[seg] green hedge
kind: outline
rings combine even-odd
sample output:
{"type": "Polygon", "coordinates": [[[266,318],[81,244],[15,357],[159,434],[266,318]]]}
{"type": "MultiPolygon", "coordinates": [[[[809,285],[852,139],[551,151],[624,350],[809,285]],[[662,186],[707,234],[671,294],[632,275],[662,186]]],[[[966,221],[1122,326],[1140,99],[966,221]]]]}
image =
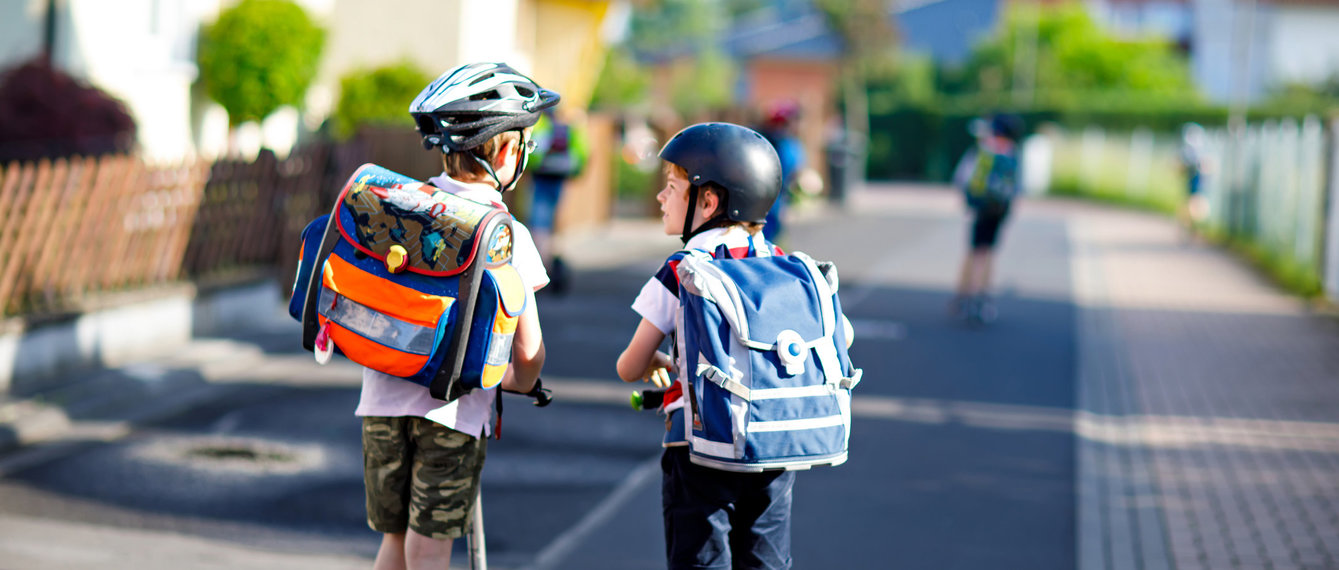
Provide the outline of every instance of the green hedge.
{"type": "MultiPolygon", "coordinates": [[[[972,121],[997,109],[1008,109],[1007,105],[996,105],[996,100],[985,97],[960,97],[944,100],[935,105],[892,106],[885,111],[872,113],[870,119],[870,141],[867,160],[867,177],[877,180],[921,180],[942,182],[950,179],[957,160],[973,141],[968,129],[972,121]]],[[[1044,123],[1052,123],[1067,129],[1080,130],[1089,126],[1097,126],[1113,132],[1129,132],[1141,126],[1157,133],[1177,133],[1186,122],[1195,122],[1208,127],[1225,126],[1229,110],[1224,106],[1182,101],[1142,101],[1137,98],[1102,95],[1081,98],[1083,105],[1011,110],[1022,117],[1030,130],[1044,123]]],[[[1318,114],[1324,115],[1325,111],[1311,107],[1292,105],[1273,105],[1269,107],[1251,109],[1246,116],[1252,121],[1318,114]]]]}

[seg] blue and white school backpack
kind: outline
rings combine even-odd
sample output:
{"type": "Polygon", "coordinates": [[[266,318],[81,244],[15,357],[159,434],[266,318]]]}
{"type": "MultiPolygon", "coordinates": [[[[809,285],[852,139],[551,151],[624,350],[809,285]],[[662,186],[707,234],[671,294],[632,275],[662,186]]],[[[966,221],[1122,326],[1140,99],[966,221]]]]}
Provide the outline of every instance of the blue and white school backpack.
{"type": "Polygon", "coordinates": [[[978,148],[975,165],[964,189],[969,206],[977,210],[998,213],[1007,208],[1018,191],[1017,177],[1018,173],[1018,164],[1016,155],[994,152],[980,145],[978,148]]]}
{"type": "Polygon", "coordinates": [[[735,472],[756,472],[771,469],[806,469],[815,465],[837,465],[846,461],[851,422],[850,403],[851,391],[862,375],[849,361],[835,266],[817,263],[803,253],[773,256],[767,247],[754,247],[751,241],[750,256],[737,259],[691,250],[677,264],[681,308],[675,322],[679,377],[686,382],[684,428],[692,462],[703,466],[735,472]]]}
{"type": "Polygon", "coordinates": [[[428,387],[433,397],[450,402],[472,389],[495,388],[509,365],[514,332],[526,301],[525,289],[512,262],[512,218],[503,208],[466,199],[368,163],[355,172],[341,192],[331,213],[310,223],[303,232],[299,267],[288,312],[303,324],[303,344],[324,364],[335,351],[366,367],[428,387]]]}

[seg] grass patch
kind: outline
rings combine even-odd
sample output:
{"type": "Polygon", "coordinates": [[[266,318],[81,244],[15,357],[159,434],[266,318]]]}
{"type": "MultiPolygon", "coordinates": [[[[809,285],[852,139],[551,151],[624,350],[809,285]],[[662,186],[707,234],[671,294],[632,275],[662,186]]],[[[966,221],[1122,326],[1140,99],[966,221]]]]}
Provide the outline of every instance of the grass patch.
{"type": "Polygon", "coordinates": [[[1299,262],[1290,256],[1277,254],[1258,242],[1230,237],[1220,229],[1210,229],[1203,234],[1213,243],[1223,247],[1246,260],[1276,285],[1287,291],[1305,299],[1313,299],[1323,294],[1323,282],[1317,269],[1311,265],[1299,262]]]}

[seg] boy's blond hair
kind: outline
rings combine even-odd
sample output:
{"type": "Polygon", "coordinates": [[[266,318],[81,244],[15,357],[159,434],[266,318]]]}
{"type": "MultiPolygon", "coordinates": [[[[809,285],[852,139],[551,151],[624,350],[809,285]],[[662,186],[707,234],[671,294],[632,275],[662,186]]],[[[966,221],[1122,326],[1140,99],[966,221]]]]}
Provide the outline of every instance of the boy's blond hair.
{"type": "Polygon", "coordinates": [[[481,164],[472,157],[476,156],[491,163],[501,148],[508,142],[520,143],[521,133],[517,131],[506,131],[495,136],[476,147],[468,150],[452,152],[442,154],[442,161],[444,173],[451,178],[459,180],[473,180],[485,178],[489,175],[481,164]]]}
{"type": "MultiPolygon", "coordinates": [[[[709,182],[697,187],[700,193],[699,200],[705,192],[710,192],[717,196],[717,207],[715,211],[709,213],[708,218],[722,214],[728,206],[728,192],[714,183],[709,182]]],[[[765,224],[754,222],[741,222],[728,219],[723,227],[739,226],[746,230],[750,235],[757,235],[762,229],[765,224]]],[[[677,164],[666,162],[664,170],[666,175],[675,174],[684,179],[690,178],[686,170],[677,164]]],[[[685,215],[691,216],[693,212],[689,212],[685,215]]]]}

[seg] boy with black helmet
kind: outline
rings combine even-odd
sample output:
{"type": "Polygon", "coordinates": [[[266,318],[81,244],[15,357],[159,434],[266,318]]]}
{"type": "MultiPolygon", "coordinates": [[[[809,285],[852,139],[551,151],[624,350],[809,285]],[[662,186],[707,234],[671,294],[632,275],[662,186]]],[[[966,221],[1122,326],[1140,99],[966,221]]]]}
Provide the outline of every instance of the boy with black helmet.
{"type": "MultiPolygon", "coordinates": [[[[477,496],[495,394],[477,389],[445,405],[431,397],[428,388],[365,368],[357,415],[363,418],[364,473],[369,527],[384,534],[375,568],[449,567],[452,540],[464,534],[477,496]]],[[[433,186],[466,198],[504,208],[501,193],[513,187],[521,175],[531,147],[530,132],[542,110],[556,105],[560,97],[503,63],[475,63],[449,70],[426,87],[408,107],[427,149],[440,148],[444,173],[429,180],[433,186]]],[[[518,222],[513,224],[513,264],[527,288],[526,309],[521,315],[513,339],[511,364],[501,384],[502,389],[525,393],[536,389],[545,354],[534,294],[549,281],[528,230],[518,222]]]]}
{"type": "MultiPolygon", "coordinates": [[[[735,258],[750,256],[764,248],[777,255],[782,252],[760,236],[765,217],[781,190],[781,165],[773,146],[756,131],[724,122],[692,125],[676,134],[661,150],[667,185],[657,194],[665,234],[680,236],[687,248],[735,258]]],[[[747,473],[721,471],[691,463],[683,429],[667,430],[662,466],[662,494],[668,568],[789,568],[791,493],[795,473],[782,470],[747,473]]],[[[670,257],[646,284],[632,306],[643,318],[617,363],[618,374],[625,382],[648,381],[668,389],[662,409],[667,415],[667,425],[681,425],[685,415],[683,382],[671,382],[669,376],[675,365],[670,356],[657,350],[664,338],[674,330],[680,290],[675,269],[686,253],[680,252],[670,257]]]]}

